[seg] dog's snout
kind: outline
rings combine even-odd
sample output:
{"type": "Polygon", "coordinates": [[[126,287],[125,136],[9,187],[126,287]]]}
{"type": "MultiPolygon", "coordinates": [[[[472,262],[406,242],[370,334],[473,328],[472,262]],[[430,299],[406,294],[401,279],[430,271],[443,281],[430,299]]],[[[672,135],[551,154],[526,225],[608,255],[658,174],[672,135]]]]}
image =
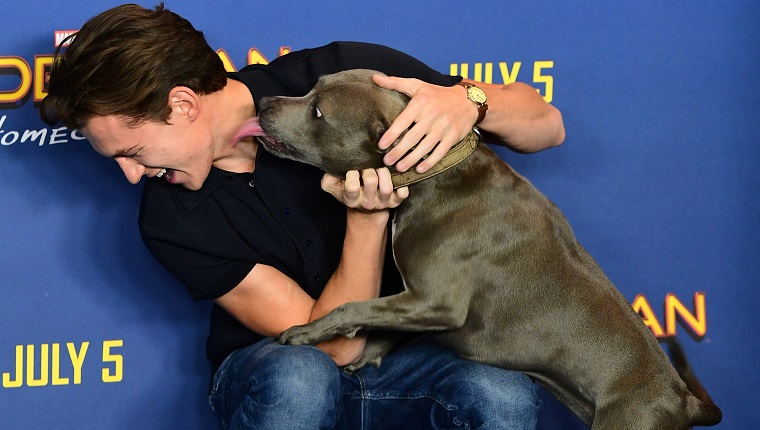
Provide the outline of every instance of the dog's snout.
{"type": "Polygon", "coordinates": [[[259,107],[259,112],[261,112],[270,108],[272,104],[273,98],[271,97],[262,97],[264,98],[260,99],[258,109],[259,107]]]}

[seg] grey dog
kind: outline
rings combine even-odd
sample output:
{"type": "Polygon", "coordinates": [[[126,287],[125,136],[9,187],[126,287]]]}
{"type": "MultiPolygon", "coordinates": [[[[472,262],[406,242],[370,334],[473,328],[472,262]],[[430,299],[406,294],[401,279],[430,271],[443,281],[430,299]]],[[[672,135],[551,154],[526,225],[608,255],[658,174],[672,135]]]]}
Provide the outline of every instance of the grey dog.
{"type": "MultiPolygon", "coordinates": [[[[319,320],[284,331],[278,339],[285,344],[314,344],[339,335],[352,336],[360,330],[433,332],[436,340],[458,352],[462,357],[504,368],[522,371],[536,379],[593,429],[672,430],[720,423],[721,413],[695,378],[679,375],[649,329],[584,248],[577,241],[567,221],[555,205],[485,146],[480,144],[462,162],[437,175],[410,186],[410,195],[395,212],[393,224],[393,253],[406,290],[393,296],[342,305],[319,320]]],[[[381,167],[383,154],[376,145],[380,137],[409,101],[407,96],[378,87],[370,80],[375,71],[353,70],[323,77],[305,97],[272,97],[261,101],[259,120],[265,134],[258,141],[274,155],[311,164],[339,177],[349,170],[381,167]]],[[[378,366],[390,343],[369,342],[363,358],[353,369],[372,362],[378,366]]]]}

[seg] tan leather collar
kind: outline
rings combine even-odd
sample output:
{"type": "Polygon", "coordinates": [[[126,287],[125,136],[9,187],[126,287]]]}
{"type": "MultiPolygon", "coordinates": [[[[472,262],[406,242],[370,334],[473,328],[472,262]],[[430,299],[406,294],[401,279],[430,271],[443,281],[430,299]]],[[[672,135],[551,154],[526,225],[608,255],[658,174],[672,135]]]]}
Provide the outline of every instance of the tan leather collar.
{"type": "Polygon", "coordinates": [[[405,172],[396,172],[391,175],[394,189],[413,184],[429,178],[445,171],[459,163],[468,157],[475,149],[481,141],[481,136],[477,128],[473,128],[467,137],[451,148],[443,158],[430,169],[424,173],[419,173],[412,169],[405,172]]]}

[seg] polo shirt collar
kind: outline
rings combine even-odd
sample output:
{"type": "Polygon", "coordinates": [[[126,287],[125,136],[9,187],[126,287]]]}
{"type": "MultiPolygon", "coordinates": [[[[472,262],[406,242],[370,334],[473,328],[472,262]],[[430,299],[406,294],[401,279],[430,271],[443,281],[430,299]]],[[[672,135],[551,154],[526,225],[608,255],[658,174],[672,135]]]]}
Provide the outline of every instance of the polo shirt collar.
{"type": "MultiPolygon", "coordinates": [[[[237,176],[237,173],[226,171],[212,166],[208,176],[199,190],[190,190],[181,186],[176,187],[177,194],[184,207],[188,210],[193,210],[213,194],[214,192],[226,178],[237,176]]],[[[260,147],[256,155],[256,163],[257,167],[262,165],[262,160],[267,152],[260,147]]]]}
{"type": "Polygon", "coordinates": [[[225,171],[212,166],[208,176],[199,190],[190,190],[181,186],[176,186],[176,191],[180,200],[185,208],[188,210],[193,210],[204,201],[211,196],[225,178],[234,175],[234,173],[225,171]]]}
{"type": "MultiPolygon", "coordinates": [[[[187,210],[193,210],[213,194],[225,178],[230,177],[235,175],[235,173],[230,172],[219,169],[212,166],[209,174],[202,187],[198,190],[190,190],[183,187],[177,187],[177,192],[180,200],[187,210]]],[[[236,72],[230,72],[227,77],[240,81],[245,84],[253,94],[252,73],[236,72]]],[[[258,151],[257,157],[257,163],[264,151],[258,151]]]]}

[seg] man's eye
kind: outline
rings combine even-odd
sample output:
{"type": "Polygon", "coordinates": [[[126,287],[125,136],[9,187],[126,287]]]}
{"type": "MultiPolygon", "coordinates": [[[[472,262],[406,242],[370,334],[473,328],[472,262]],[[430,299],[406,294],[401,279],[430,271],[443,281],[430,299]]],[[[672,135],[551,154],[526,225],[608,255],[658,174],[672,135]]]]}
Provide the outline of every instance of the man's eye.
{"type": "Polygon", "coordinates": [[[313,113],[316,118],[320,118],[322,117],[322,113],[316,104],[313,109],[313,113]]]}

